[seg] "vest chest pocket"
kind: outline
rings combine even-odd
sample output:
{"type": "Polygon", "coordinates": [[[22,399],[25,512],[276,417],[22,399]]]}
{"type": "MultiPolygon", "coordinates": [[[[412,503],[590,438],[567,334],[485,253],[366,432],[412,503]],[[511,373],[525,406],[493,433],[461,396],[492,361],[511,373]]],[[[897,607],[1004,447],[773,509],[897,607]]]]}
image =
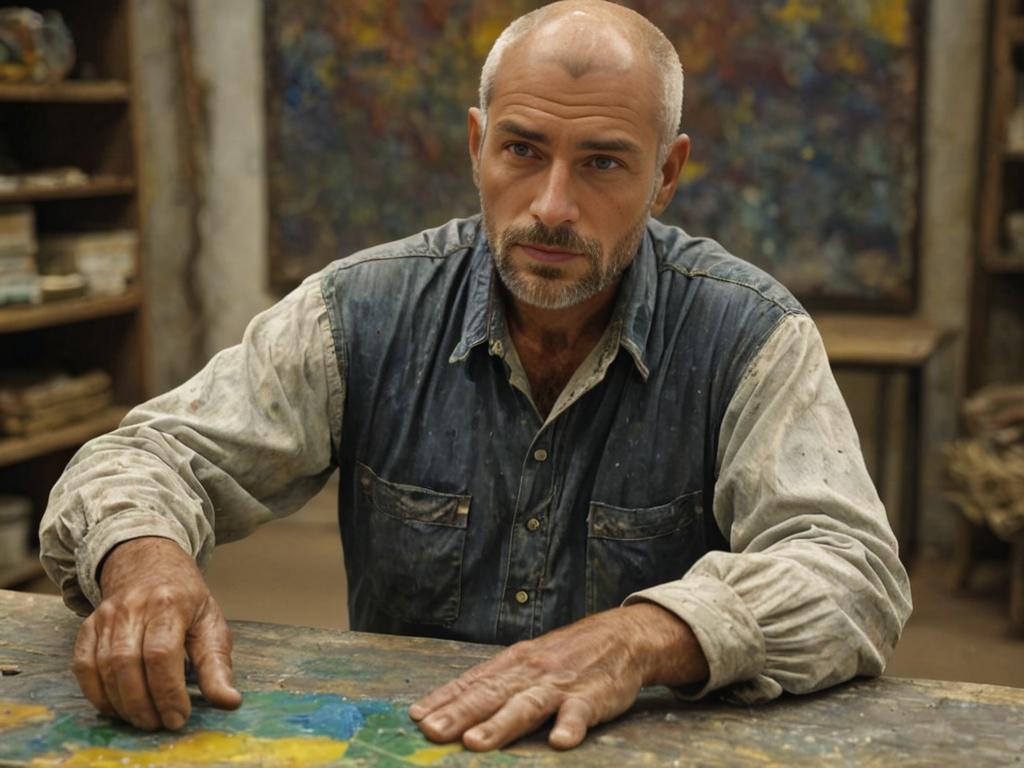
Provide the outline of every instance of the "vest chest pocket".
{"type": "Polygon", "coordinates": [[[360,463],[357,468],[359,501],[368,511],[369,572],[367,576],[374,600],[383,611],[407,622],[452,626],[459,615],[462,565],[471,496],[450,494],[384,480],[360,463]]]}
{"type": "Polygon", "coordinates": [[[594,502],[590,504],[588,520],[586,576],[586,610],[588,614],[618,606],[632,592],[680,578],[704,551],[702,528],[698,523],[703,515],[700,491],[693,491],[663,505],[647,508],[625,508],[594,502]]]}

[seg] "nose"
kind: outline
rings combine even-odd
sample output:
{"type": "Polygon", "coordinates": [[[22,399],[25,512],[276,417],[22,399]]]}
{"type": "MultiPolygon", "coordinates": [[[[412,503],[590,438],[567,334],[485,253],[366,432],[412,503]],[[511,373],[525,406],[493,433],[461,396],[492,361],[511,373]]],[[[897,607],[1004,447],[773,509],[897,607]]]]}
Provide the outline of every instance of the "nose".
{"type": "Polygon", "coordinates": [[[575,224],[579,216],[579,211],[575,195],[571,169],[567,165],[555,162],[548,166],[543,176],[540,188],[535,195],[530,206],[530,215],[551,229],[562,226],[575,224]]]}

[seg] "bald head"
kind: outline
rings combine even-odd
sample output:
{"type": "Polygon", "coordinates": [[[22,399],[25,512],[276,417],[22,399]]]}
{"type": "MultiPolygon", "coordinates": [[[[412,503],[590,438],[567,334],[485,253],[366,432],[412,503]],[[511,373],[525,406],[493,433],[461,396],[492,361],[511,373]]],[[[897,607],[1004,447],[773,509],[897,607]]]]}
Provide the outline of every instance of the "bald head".
{"type": "Polygon", "coordinates": [[[593,72],[625,72],[638,67],[650,68],[653,77],[659,81],[655,90],[658,103],[660,145],[659,158],[663,157],[679,132],[683,92],[683,72],[675,49],[660,30],[643,17],[630,9],[602,0],[563,0],[542,7],[515,20],[505,29],[493,46],[482,69],[480,87],[480,108],[485,126],[488,108],[500,79],[502,61],[511,49],[522,49],[530,59],[557,63],[575,80],[593,72]]]}

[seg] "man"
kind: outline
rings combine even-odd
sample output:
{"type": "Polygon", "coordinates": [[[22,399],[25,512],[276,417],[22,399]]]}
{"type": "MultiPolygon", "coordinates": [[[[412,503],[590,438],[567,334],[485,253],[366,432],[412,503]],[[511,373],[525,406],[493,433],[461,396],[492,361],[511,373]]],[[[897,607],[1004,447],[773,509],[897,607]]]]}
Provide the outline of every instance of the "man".
{"type": "Polygon", "coordinates": [[[568,0],[519,18],[500,37],[483,68],[480,109],[469,110],[469,146],[483,214],[334,263],[251,323],[240,346],[224,351],[187,384],[132,411],[118,430],[83,447],[55,489],[41,529],[44,563],[74,609],[88,613],[76,645],[74,669],[84,694],[100,709],[146,729],[182,727],[190,711],[181,671],[186,650],[205,696],[220,708],[241,703],[231,678],[230,633],[198,570],[215,546],[296,509],[337,472],[352,628],[517,644],[412,706],[409,713],[430,738],[480,750],[498,747],[556,717],[548,742],[559,749],[578,745],[590,727],[624,712],[644,685],[665,684],[692,698],[720,688],[746,703],[820,689],[858,674],[880,674],[910,611],[908,581],[813,324],[784,288],[718,246],[652,220],[671,201],[690,143],[678,130],[683,77],[676,53],[661,33],[634,12],[599,0],[568,0]]]}

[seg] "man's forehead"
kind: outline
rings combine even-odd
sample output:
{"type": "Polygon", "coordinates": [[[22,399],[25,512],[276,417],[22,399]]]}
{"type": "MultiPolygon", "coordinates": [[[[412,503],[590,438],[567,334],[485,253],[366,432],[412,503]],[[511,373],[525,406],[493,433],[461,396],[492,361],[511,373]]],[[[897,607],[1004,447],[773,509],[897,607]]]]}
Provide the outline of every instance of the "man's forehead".
{"type": "Polygon", "coordinates": [[[635,43],[615,27],[611,27],[591,12],[576,10],[543,24],[523,40],[519,55],[537,61],[548,61],[559,64],[573,77],[577,78],[594,71],[624,72],[638,65],[640,57],[636,50],[635,43]]]}

